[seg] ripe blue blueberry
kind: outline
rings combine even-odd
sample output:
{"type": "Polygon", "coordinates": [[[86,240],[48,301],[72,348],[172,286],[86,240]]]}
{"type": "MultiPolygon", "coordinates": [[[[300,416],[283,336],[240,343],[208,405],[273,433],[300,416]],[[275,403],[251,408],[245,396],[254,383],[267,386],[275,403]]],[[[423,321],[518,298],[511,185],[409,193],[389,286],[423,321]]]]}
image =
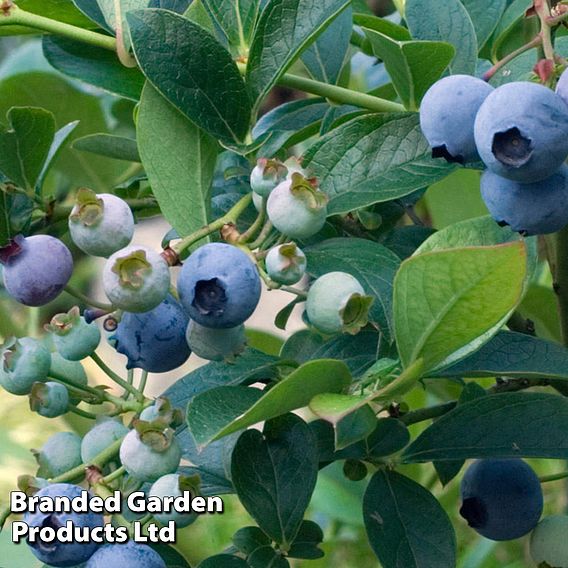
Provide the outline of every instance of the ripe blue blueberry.
{"type": "Polygon", "coordinates": [[[127,543],[121,544],[111,544],[105,545],[95,552],[86,564],[85,568],[112,568],[116,567],[125,568],[166,568],[166,565],[158,553],[146,545],[128,541],[127,543]]]}
{"type": "Polygon", "coordinates": [[[317,233],[323,228],[327,215],[327,196],[315,187],[315,180],[309,180],[298,173],[293,173],[291,177],[278,185],[269,195],[267,203],[267,213],[270,220],[277,230],[293,239],[305,239],[317,233]]]}
{"type": "Polygon", "coordinates": [[[539,479],[530,466],[520,459],[485,459],[474,462],[467,470],[461,482],[462,505],[459,513],[465,518],[469,525],[486,538],[497,541],[516,539],[530,532],[537,524],[543,511],[543,496],[539,479]]]}
{"type": "Polygon", "coordinates": [[[166,299],[153,309],[144,313],[124,313],[111,339],[115,342],[116,351],[128,357],[127,368],[140,368],[150,372],[158,373],[170,371],[179,367],[187,360],[191,352],[185,340],[185,331],[190,320],[182,307],[170,294],[166,299]]]}
{"type": "Polygon", "coordinates": [[[38,452],[34,453],[39,466],[39,470],[38,475],[49,478],[56,477],[82,464],[81,457],[81,439],[77,434],[70,432],[60,432],[51,436],[38,452]]]}
{"type": "Polygon", "coordinates": [[[147,481],[152,482],[164,475],[175,472],[179,466],[181,458],[181,449],[172,429],[167,428],[160,431],[150,426],[145,432],[140,433],[135,429],[130,431],[123,440],[120,449],[120,459],[127,472],[133,477],[140,481],[147,481]]]}
{"type": "Polygon", "coordinates": [[[568,105],[568,73],[563,72],[558,81],[556,88],[556,93],[562,98],[564,102],[568,105]]]}
{"type": "Polygon", "coordinates": [[[134,219],[129,206],[125,201],[112,194],[98,194],[88,189],[83,188],[77,192],[76,203],[69,217],[69,230],[74,243],[85,253],[93,256],[106,257],[125,247],[131,242],[134,231],[134,219]]]}
{"type": "Polygon", "coordinates": [[[186,340],[189,346],[194,354],[204,359],[212,361],[226,361],[230,362],[234,361],[235,357],[243,351],[246,345],[245,327],[242,324],[233,328],[216,329],[202,326],[194,321],[190,321],[187,330],[186,340]]]}
{"type": "Polygon", "coordinates": [[[250,184],[253,191],[258,195],[266,198],[274,188],[282,181],[286,178],[287,172],[287,168],[280,161],[273,159],[260,158],[251,173],[250,180],[250,184]]]}
{"type": "MultiPolygon", "coordinates": [[[[191,491],[194,497],[193,486],[191,480],[178,474],[169,474],[159,478],[151,487],[148,494],[151,497],[157,497],[161,499],[165,497],[179,497],[183,496],[183,491],[191,491]]],[[[173,511],[154,514],[154,518],[163,525],[167,525],[171,521],[175,522],[177,528],[182,528],[190,525],[196,520],[197,516],[195,513],[180,513],[173,511]]]]}
{"type": "Polygon", "coordinates": [[[68,409],[70,397],[67,388],[59,383],[49,381],[45,383],[37,382],[33,385],[30,395],[30,409],[36,412],[43,417],[54,418],[62,415],[66,413],[68,409]]]}
{"type": "Polygon", "coordinates": [[[10,245],[0,249],[0,261],[3,265],[3,276],[5,288],[10,296],[22,304],[30,306],[42,306],[55,299],[62,291],[68,282],[73,272],[73,259],[69,250],[59,239],[46,235],[35,235],[26,238],[19,236],[13,239],[10,245]]]}
{"type": "Polygon", "coordinates": [[[493,218],[501,225],[510,225],[511,229],[525,235],[547,234],[558,231],[568,224],[568,166],[564,165],[550,177],[538,182],[525,184],[503,178],[490,171],[485,171],[481,179],[481,194],[493,218]]]}
{"type": "Polygon", "coordinates": [[[247,254],[234,246],[222,243],[211,243],[198,248],[183,265],[178,282],[178,289],[181,302],[191,318],[203,326],[214,328],[230,328],[238,326],[250,317],[259,302],[261,290],[260,278],[256,267],[247,254]]]}
{"type": "Polygon", "coordinates": [[[365,294],[364,290],[358,280],[349,274],[342,272],[330,272],[318,278],[311,286],[309,290],[306,305],[306,310],[309,321],[317,329],[323,333],[330,334],[345,332],[355,334],[368,323],[368,313],[373,299],[365,294]]]}
{"type": "Polygon", "coordinates": [[[560,97],[549,89],[539,84],[527,82],[511,82],[503,85],[494,90],[482,104],[475,121],[475,140],[479,154],[488,169],[501,176],[523,183],[529,183],[543,180],[559,169],[568,155],[568,107],[560,97]]]}
{"type": "Polygon", "coordinates": [[[29,394],[34,383],[38,381],[45,381],[50,370],[51,362],[50,353],[42,342],[32,338],[23,338],[17,339],[11,338],[5,342],[0,351],[0,385],[9,392],[16,395],[29,394]]]}
{"type": "Polygon", "coordinates": [[[268,253],[265,260],[266,271],[271,279],[278,283],[286,285],[291,285],[299,282],[305,273],[307,261],[305,255],[300,248],[293,243],[287,243],[272,248],[268,253]]]}
{"type": "Polygon", "coordinates": [[[465,163],[475,161],[479,159],[474,137],[474,124],[477,113],[482,103],[494,89],[481,79],[472,76],[462,75],[452,75],[441,79],[431,86],[423,98],[420,109],[420,123],[422,131],[432,149],[432,156],[436,158],[443,157],[449,162],[465,163]]]}
{"type": "Polygon", "coordinates": [[[107,260],[103,272],[103,284],[106,295],[114,306],[129,312],[144,312],[153,309],[165,299],[168,294],[170,285],[170,277],[168,264],[161,255],[146,247],[133,245],[125,248],[115,253],[107,260]]]}
{"type": "MultiPolygon", "coordinates": [[[[94,542],[62,542],[57,540],[50,542],[39,540],[29,544],[34,555],[41,561],[53,567],[74,567],[86,561],[93,555],[100,545],[94,542]]],[[[25,514],[23,520],[31,527],[51,528],[56,531],[70,521],[75,527],[83,527],[91,529],[104,526],[104,519],[102,514],[90,512],[86,513],[52,513],[34,512],[25,514]]],[[[67,483],[56,483],[41,489],[34,495],[38,497],[47,497],[54,498],[59,496],[73,499],[81,496],[83,489],[78,486],[67,483]]],[[[109,568],[113,564],[108,564],[106,568],[109,568]]]]}
{"type": "Polygon", "coordinates": [[[128,428],[118,421],[113,419],[107,419],[95,425],[84,437],[81,444],[81,458],[83,463],[89,463],[99,454],[110,446],[116,441],[123,438],[129,432],[128,428]]]}
{"type": "Polygon", "coordinates": [[[555,568],[568,568],[568,539],[566,538],[568,534],[568,516],[564,515],[549,516],[544,518],[531,533],[530,544],[530,553],[533,560],[538,566],[547,566],[555,568]]]}
{"type": "Polygon", "coordinates": [[[67,313],[56,314],[51,320],[50,324],[46,325],[46,330],[51,333],[55,348],[63,358],[73,361],[79,361],[91,355],[99,345],[101,334],[96,324],[92,323],[88,324],[80,314],[78,307],[74,307],[67,313]]]}

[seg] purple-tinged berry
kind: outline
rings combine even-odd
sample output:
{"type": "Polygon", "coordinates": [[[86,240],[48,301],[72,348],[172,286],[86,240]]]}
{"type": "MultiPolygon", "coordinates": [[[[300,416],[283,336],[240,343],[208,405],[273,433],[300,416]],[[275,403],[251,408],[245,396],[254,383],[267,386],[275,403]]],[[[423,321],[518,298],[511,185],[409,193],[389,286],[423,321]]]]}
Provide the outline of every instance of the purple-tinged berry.
{"type": "Polygon", "coordinates": [[[169,292],[170,284],[169,266],[161,255],[144,246],[129,246],[115,253],[107,260],[103,272],[103,285],[107,296],[114,306],[129,312],[144,312],[153,309],[165,299],[169,292]]]}
{"type": "Polygon", "coordinates": [[[0,261],[4,265],[3,270],[4,285],[9,295],[22,304],[29,306],[42,306],[53,300],[61,293],[71,277],[73,270],[73,259],[69,250],[59,239],[46,235],[36,235],[26,238],[19,236],[14,238],[10,245],[0,249],[0,261]]]}
{"type": "Polygon", "coordinates": [[[50,371],[51,361],[50,353],[42,342],[32,338],[11,338],[6,341],[0,351],[0,385],[9,392],[16,395],[22,395],[29,394],[34,383],[46,380],[50,371]]]}
{"type": "Polygon", "coordinates": [[[85,568],[109,568],[113,567],[130,568],[166,568],[166,564],[162,559],[159,554],[147,545],[137,543],[133,541],[129,541],[123,544],[109,544],[102,547],[93,554],[85,566],[85,568]]]}
{"type": "Polygon", "coordinates": [[[129,206],[123,199],[111,194],[98,194],[88,189],[83,188],[77,192],[76,203],[69,217],[69,230],[74,243],[85,253],[93,256],[106,257],[125,247],[131,242],[134,232],[134,219],[129,206]]]}
{"type": "Polygon", "coordinates": [[[305,274],[307,262],[305,255],[300,248],[293,243],[287,243],[272,248],[268,253],[265,260],[266,271],[271,279],[279,284],[290,285],[298,283],[305,274]]]}
{"type": "Polygon", "coordinates": [[[189,346],[194,354],[204,359],[212,361],[224,361],[233,362],[236,356],[240,354],[244,349],[246,345],[246,339],[244,326],[242,324],[233,328],[228,328],[218,329],[205,327],[192,320],[188,325],[186,338],[189,346]]]}
{"type": "Polygon", "coordinates": [[[256,267],[247,254],[234,246],[222,243],[211,243],[198,248],[183,265],[178,282],[178,289],[181,302],[191,319],[206,327],[217,328],[232,328],[238,326],[251,316],[259,302],[261,291],[260,278],[256,267]]]}
{"type": "Polygon", "coordinates": [[[189,322],[189,318],[181,306],[170,294],[165,300],[152,310],[142,313],[124,313],[111,339],[117,351],[128,358],[127,369],[140,368],[149,372],[158,373],[171,371],[181,366],[189,357],[191,352],[185,340],[185,331],[189,322]]]}
{"type": "Polygon", "coordinates": [[[55,315],[51,320],[50,324],[46,325],[46,330],[52,334],[53,342],[56,349],[64,358],[73,361],[79,361],[93,354],[99,344],[101,336],[99,329],[94,323],[88,324],[80,314],[78,307],[74,307],[68,312],[55,315]]]}
{"type": "Polygon", "coordinates": [[[291,178],[279,184],[269,195],[267,205],[267,212],[269,219],[277,230],[293,239],[304,239],[312,236],[320,231],[326,222],[328,197],[318,189],[314,179],[307,179],[298,173],[294,173],[291,178]]]}

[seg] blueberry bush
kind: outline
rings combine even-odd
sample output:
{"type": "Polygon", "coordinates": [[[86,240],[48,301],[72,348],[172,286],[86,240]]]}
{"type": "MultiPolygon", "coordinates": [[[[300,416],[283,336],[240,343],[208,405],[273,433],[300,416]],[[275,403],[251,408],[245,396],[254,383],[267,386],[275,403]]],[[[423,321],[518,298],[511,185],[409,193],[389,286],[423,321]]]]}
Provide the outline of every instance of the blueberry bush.
{"type": "Polygon", "coordinates": [[[165,512],[141,515],[127,507],[115,515],[29,512],[23,518],[33,526],[58,528],[70,520],[82,527],[101,527],[105,521],[132,532],[134,523],[176,524],[177,544],[32,542],[15,546],[6,541],[12,515],[8,505],[0,511],[0,566],[10,557],[10,567],[271,568],[301,567],[390,568],[568,568],[565,480],[568,475],[568,86],[568,2],[533,0],[0,0],[0,368],[1,404],[29,399],[29,425],[41,430],[51,418],[62,426],[33,454],[38,466],[22,470],[11,486],[31,494],[72,497],[85,488],[102,497],[141,490],[150,496],[224,496],[227,511],[219,517],[165,512]],[[249,320],[276,296],[287,298],[268,330],[253,329],[249,320]],[[139,244],[138,231],[153,220],[165,229],[152,243],[139,244]],[[158,397],[147,394],[162,372],[176,379],[158,397]],[[109,346],[120,355],[108,361],[109,346]]]}

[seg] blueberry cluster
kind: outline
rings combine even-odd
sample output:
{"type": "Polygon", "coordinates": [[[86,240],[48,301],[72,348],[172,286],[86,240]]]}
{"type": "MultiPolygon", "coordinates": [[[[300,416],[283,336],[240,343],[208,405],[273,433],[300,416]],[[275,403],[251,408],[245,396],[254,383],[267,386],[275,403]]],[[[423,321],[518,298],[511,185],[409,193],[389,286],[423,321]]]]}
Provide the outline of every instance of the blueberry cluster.
{"type": "Polygon", "coordinates": [[[453,75],[441,79],[430,88],[423,99],[420,112],[421,128],[432,149],[432,156],[463,164],[471,164],[481,160],[487,167],[481,178],[481,194],[493,218],[501,225],[505,225],[525,236],[556,232],[568,224],[568,166],[564,165],[568,154],[568,74],[564,73],[559,81],[556,93],[544,86],[529,82],[511,82],[494,89],[483,80],[465,75],[453,75]]]}

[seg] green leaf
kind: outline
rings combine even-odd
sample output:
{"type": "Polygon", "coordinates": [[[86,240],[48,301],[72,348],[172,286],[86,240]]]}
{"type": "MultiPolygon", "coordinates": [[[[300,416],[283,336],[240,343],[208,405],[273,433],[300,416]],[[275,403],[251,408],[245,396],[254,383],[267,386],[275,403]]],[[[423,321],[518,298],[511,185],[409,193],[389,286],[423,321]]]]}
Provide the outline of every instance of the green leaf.
{"type": "Polygon", "coordinates": [[[394,418],[384,418],[379,420],[375,429],[365,442],[366,451],[365,455],[369,458],[378,458],[391,455],[399,451],[405,447],[410,440],[410,434],[406,426],[400,421],[394,418]]]}
{"type": "Polygon", "coordinates": [[[384,568],[450,568],[456,566],[456,540],[454,530],[446,513],[432,494],[412,480],[393,471],[379,470],[372,478],[365,493],[363,504],[363,512],[366,530],[371,546],[384,568]]]}
{"type": "Polygon", "coordinates": [[[335,425],[335,449],[340,450],[345,448],[368,437],[373,432],[377,425],[377,419],[375,413],[369,405],[365,405],[348,414],[335,425]]]}
{"type": "Polygon", "coordinates": [[[87,44],[56,36],[44,36],[42,44],[45,57],[54,68],[68,76],[103,89],[111,93],[137,101],[140,97],[145,78],[137,68],[127,68],[121,64],[114,53],[104,49],[91,46],[87,44]]]}
{"type": "Polygon", "coordinates": [[[308,262],[308,272],[311,276],[318,277],[328,272],[337,271],[347,272],[356,278],[364,288],[366,294],[371,295],[375,300],[371,308],[370,315],[371,320],[377,324],[388,341],[392,336],[392,290],[395,274],[401,264],[399,258],[387,248],[375,242],[363,239],[353,238],[338,238],[326,240],[316,245],[304,249],[308,262]]]}
{"type": "Polygon", "coordinates": [[[311,169],[320,181],[320,187],[330,198],[328,209],[329,214],[340,214],[377,203],[396,199],[428,186],[442,179],[455,169],[455,165],[431,158],[431,150],[421,132],[418,113],[406,114],[369,114],[355,118],[333,130],[312,145],[305,155],[304,164],[311,169]]]}
{"type": "Polygon", "coordinates": [[[109,27],[103,14],[101,11],[97,1],[89,0],[73,0],[73,4],[86,16],[100,27],[108,31],[112,31],[109,27]]]}
{"type": "Polygon", "coordinates": [[[248,556],[258,548],[269,545],[271,541],[265,533],[260,528],[253,526],[245,527],[240,529],[233,535],[232,539],[234,544],[239,551],[248,556]]]}
{"type": "Polygon", "coordinates": [[[311,0],[270,0],[262,12],[255,30],[247,65],[246,81],[252,95],[253,107],[256,111],[264,98],[280,77],[290,66],[301,51],[323,31],[351,2],[344,0],[322,0],[315,3],[311,0]]]}
{"type": "Polygon", "coordinates": [[[562,343],[562,336],[557,303],[557,295],[551,287],[536,284],[532,284],[528,289],[517,311],[525,318],[531,320],[534,324],[536,336],[544,339],[551,340],[557,343],[562,343]]]}
{"type": "Polygon", "coordinates": [[[275,550],[272,546],[264,546],[254,551],[247,559],[248,565],[252,568],[289,568],[290,566],[289,562],[284,558],[280,552],[275,550]]]}
{"type": "Polygon", "coordinates": [[[137,138],[140,155],[154,194],[164,216],[182,238],[209,223],[211,196],[211,189],[218,148],[216,141],[184,117],[157,92],[151,85],[147,84],[144,89],[138,114],[137,131],[137,138]]]}
{"type": "Polygon", "coordinates": [[[93,134],[75,140],[73,144],[74,149],[99,155],[114,159],[123,160],[133,162],[141,162],[138,152],[136,140],[120,136],[105,134],[93,134]]]}
{"type": "Polygon", "coordinates": [[[13,107],[8,111],[7,116],[8,127],[3,127],[0,123],[0,171],[9,179],[24,189],[33,190],[46,161],[55,135],[55,120],[52,113],[41,108],[25,107],[13,107]]]}
{"type": "Polygon", "coordinates": [[[419,358],[423,358],[425,371],[448,365],[476,350],[494,336],[521,300],[527,271],[526,248],[522,241],[489,247],[473,247],[438,251],[415,256],[403,262],[394,282],[394,312],[395,334],[402,363],[405,367],[419,358]]]}
{"type": "Polygon", "coordinates": [[[461,361],[440,371],[435,372],[432,376],[443,377],[480,377],[507,376],[519,378],[535,378],[568,379],[568,349],[556,343],[519,333],[503,331],[499,333],[480,349],[461,361]]]}
{"type": "Polygon", "coordinates": [[[379,351],[380,335],[373,331],[361,331],[355,336],[347,334],[337,336],[326,342],[321,336],[305,329],[297,332],[288,338],[280,353],[281,357],[294,360],[300,363],[315,359],[339,359],[345,363],[354,377],[358,379],[379,357],[379,351]]]}
{"type": "Polygon", "coordinates": [[[225,554],[219,554],[221,555],[216,555],[209,558],[200,563],[197,568],[249,568],[249,567],[246,561],[236,556],[225,554]]]}
{"type": "MultiPolygon", "coordinates": [[[[141,10],[147,7],[149,0],[118,0],[120,7],[122,19],[121,23],[117,21],[116,0],[96,0],[105,19],[107,24],[112,30],[125,29],[124,23],[126,19],[125,17],[127,12],[140,9],[141,10]]],[[[126,39],[128,34],[121,31],[121,33],[126,41],[126,39]]]]}
{"type": "Polygon", "coordinates": [[[143,72],[157,90],[194,123],[215,137],[230,144],[241,143],[248,132],[250,116],[250,103],[246,88],[235,63],[228,52],[203,28],[180,15],[157,9],[149,9],[129,13],[127,17],[135,54],[143,72]]]}
{"type": "Polygon", "coordinates": [[[256,430],[248,430],[241,435],[234,450],[232,466],[232,479],[241,502],[263,531],[279,544],[286,544],[292,543],[297,534],[316,483],[318,467],[318,456],[314,436],[307,424],[300,418],[290,413],[268,423],[262,433],[256,430]]]}
{"type": "Polygon", "coordinates": [[[323,541],[324,536],[322,530],[318,524],[312,521],[304,520],[301,525],[288,553],[288,557],[294,558],[311,559],[316,559],[324,556],[324,552],[318,548],[323,541]]]}
{"type": "Polygon", "coordinates": [[[469,14],[459,0],[446,0],[442,3],[437,0],[407,0],[405,6],[405,18],[413,38],[422,40],[443,41],[452,44],[457,51],[453,61],[450,65],[450,73],[455,74],[459,73],[474,75],[476,70],[478,46],[476,32],[469,14]]]}
{"type": "Polygon", "coordinates": [[[12,235],[9,211],[9,202],[10,198],[3,189],[0,193],[0,248],[8,244],[12,235]]]}
{"type": "Polygon", "coordinates": [[[157,552],[165,563],[168,568],[191,568],[190,564],[188,563],[180,553],[171,546],[164,544],[157,544],[153,543],[149,546],[157,552]]]}
{"type": "Polygon", "coordinates": [[[497,55],[500,51],[501,47],[512,33],[519,22],[525,18],[525,14],[532,4],[532,0],[515,0],[507,7],[494,32],[494,40],[491,51],[492,59],[498,59],[497,55]]]}
{"type": "Polygon", "coordinates": [[[507,0],[460,0],[469,14],[474,26],[476,32],[478,44],[480,50],[491,36],[503,14],[507,5],[507,0]]]}
{"type": "Polygon", "coordinates": [[[550,394],[518,392],[520,393],[502,393],[479,398],[459,406],[438,419],[417,438],[406,450],[402,456],[407,463],[463,459],[497,457],[527,457],[568,459],[568,432],[565,426],[568,419],[568,400],[562,396],[550,394]]]}
{"type": "Polygon", "coordinates": [[[226,36],[228,42],[232,52],[238,55],[245,55],[250,44],[255,23],[261,7],[261,0],[226,0],[202,0],[211,18],[223,32],[226,36]]]}
{"type": "Polygon", "coordinates": [[[297,409],[305,407],[315,395],[326,392],[340,392],[350,384],[351,376],[345,364],[339,361],[327,360],[319,360],[306,363],[297,369],[266,392],[255,389],[239,387],[221,387],[207,391],[193,398],[188,406],[187,413],[188,425],[198,445],[203,446],[212,441],[262,421],[268,420],[297,409]]]}
{"type": "Polygon", "coordinates": [[[386,35],[370,29],[362,28],[373,49],[374,54],[384,62],[387,71],[402,102],[407,109],[417,110],[424,95],[431,85],[439,79],[452,60],[455,54],[455,48],[448,43],[437,41],[398,41],[386,35]],[[428,60],[428,66],[424,65],[424,60],[428,60]]]}
{"type": "Polygon", "coordinates": [[[350,5],[329,26],[302,54],[301,59],[310,75],[316,80],[335,85],[339,80],[341,71],[346,60],[353,26],[353,13],[350,5]]]}

